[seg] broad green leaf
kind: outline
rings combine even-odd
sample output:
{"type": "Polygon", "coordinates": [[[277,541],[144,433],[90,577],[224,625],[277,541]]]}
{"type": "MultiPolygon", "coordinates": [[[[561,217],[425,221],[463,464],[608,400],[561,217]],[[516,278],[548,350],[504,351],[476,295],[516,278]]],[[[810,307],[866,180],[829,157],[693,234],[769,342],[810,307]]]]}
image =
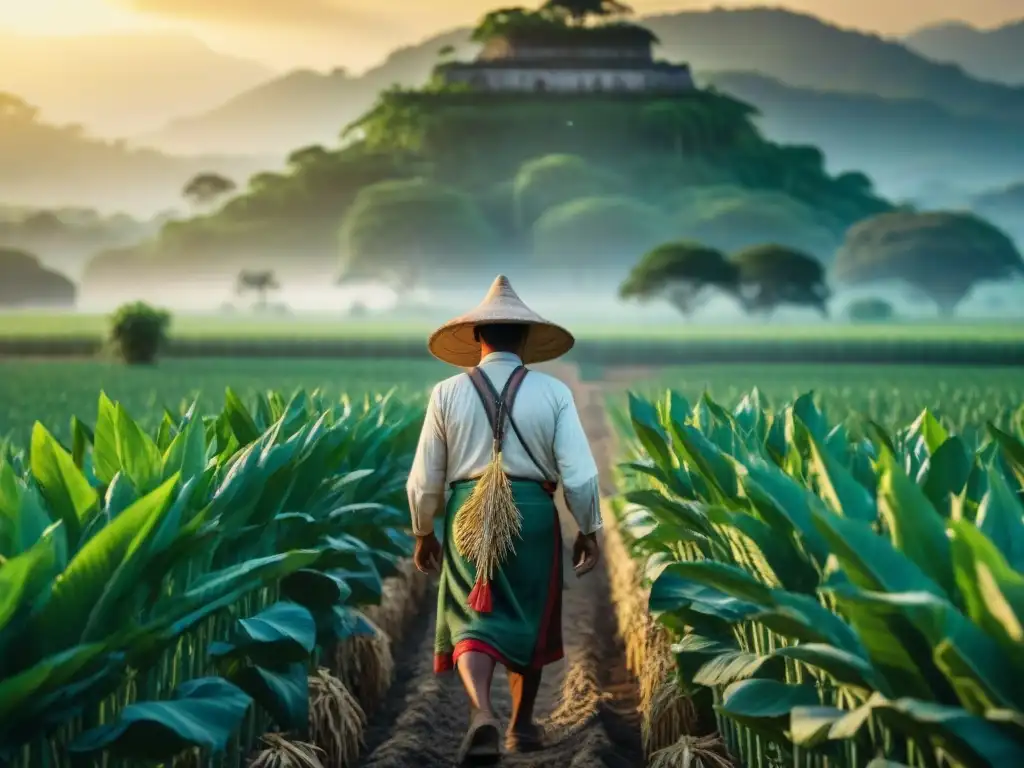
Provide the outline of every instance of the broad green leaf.
{"type": "Polygon", "coordinates": [[[650,457],[664,470],[674,467],[674,461],[671,454],[669,437],[660,422],[655,408],[647,401],[630,393],[628,397],[630,417],[636,434],[650,457]]]}
{"type": "Polygon", "coordinates": [[[888,539],[878,535],[866,524],[860,521],[846,519],[826,510],[815,510],[814,522],[829,544],[846,577],[855,584],[865,589],[886,592],[911,591],[923,591],[944,597],[942,589],[934,582],[911,560],[895,549],[888,539]]]}
{"type": "Polygon", "coordinates": [[[30,462],[32,474],[42,494],[58,519],[63,520],[69,542],[76,542],[81,530],[99,510],[99,499],[96,492],[74,462],[72,458],[49,432],[38,421],[32,431],[30,455],[30,462]]]}
{"type": "Polygon", "coordinates": [[[0,564],[0,632],[17,612],[35,602],[40,593],[47,587],[56,573],[57,557],[55,546],[55,537],[60,534],[59,527],[63,524],[58,522],[45,532],[42,538],[26,551],[0,564]]]}
{"type": "Polygon", "coordinates": [[[1018,437],[1008,434],[989,422],[987,426],[990,433],[994,438],[1000,449],[1003,457],[1020,484],[1024,487],[1024,443],[1018,437]]]}
{"type": "Polygon", "coordinates": [[[967,613],[971,620],[1002,645],[1006,652],[1019,654],[1024,646],[1024,575],[1012,569],[995,545],[970,523],[962,521],[952,523],[952,548],[958,586],[963,597],[967,613]]]}
{"type": "Polygon", "coordinates": [[[998,548],[1009,565],[1019,573],[1024,573],[1024,506],[1008,485],[1002,473],[996,467],[988,467],[988,489],[979,506],[975,522],[979,530],[998,548]]]}
{"type": "Polygon", "coordinates": [[[932,505],[921,489],[902,472],[891,453],[886,453],[882,456],[879,483],[879,509],[886,522],[894,546],[916,564],[932,581],[940,586],[949,597],[956,594],[955,580],[945,522],[932,505]]]}
{"type": "Polygon", "coordinates": [[[752,679],[734,683],[725,690],[722,703],[716,708],[723,714],[738,722],[763,730],[782,732],[788,724],[790,714],[795,707],[820,706],[817,692],[813,686],[805,685],[791,685],[773,680],[752,679]]]}
{"type": "Polygon", "coordinates": [[[93,449],[93,463],[96,476],[104,486],[109,485],[115,475],[122,468],[118,450],[116,406],[102,391],[99,398],[98,415],[94,432],[93,449]]]}
{"type": "Polygon", "coordinates": [[[877,510],[875,501],[868,492],[837,459],[832,456],[812,434],[809,441],[811,459],[810,465],[817,480],[820,494],[832,507],[834,511],[846,517],[871,523],[877,519],[877,510]]]}
{"type": "Polygon", "coordinates": [[[826,643],[866,659],[867,654],[856,634],[840,617],[823,606],[816,597],[776,590],[772,594],[774,605],[750,616],[750,620],[761,624],[782,636],[805,643],[826,643]]]}
{"type": "Polygon", "coordinates": [[[898,729],[926,734],[935,746],[941,747],[951,758],[967,768],[989,768],[993,766],[1024,765],[1024,745],[1012,739],[996,724],[970,714],[961,709],[932,702],[909,699],[900,699],[893,701],[877,701],[873,703],[873,710],[883,722],[898,729]]]}
{"type": "MultiPolygon", "coordinates": [[[[7,462],[0,460],[0,556],[7,558],[13,557],[30,549],[54,522],[44,509],[43,502],[35,486],[26,484],[18,478],[13,467],[7,462]]],[[[60,538],[66,542],[66,533],[60,538]]]]}
{"type": "Polygon", "coordinates": [[[256,425],[244,404],[235,392],[229,386],[225,393],[225,407],[223,411],[240,446],[245,446],[259,439],[262,433],[256,425]]]}
{"type": "Polygon", "coordinates": [[[145,494],[156,488],[161,481],[162,456],[153,439],[143,432],[136,422],[130,417],[121,405],[117,404],[115,408],[115,419],[118,455],[123,472],[132,482],[140,494],[145,494]]]}
{"type": "Polygon", "coordinates": [[[699,505],[677,501],[660,492],[649,489],[627,491],[622,497],[628,502],[646,508],[659,522],[663,522],[673,525],[682,525],[705,536],[713,536],[713,531],[708,520],[699,505]]]}
{"type": "Polygon", "coordinates": [[[137,600],[131,601],[128,597],[138,594],[147,567],[156,556],[170,547],[178,534],[184,505],[188,502],[192,485],[188,486],[176,502],[172,499],[179,476],[173,475],[159,487],[136,502],[123,513],[132,515],[138,526],[121,561],[107,581],[102,593],[90,612],[87,624],[83,631],[83,640],[87,642],[99,639],[113,627],[127,622],[132,614],[141,608],[137,600]]]}
{"type": "Polygon", "coordinates": [[[201,475],[206,467],[206,454],[207,448],[204,427],[198,419],[191,419],[173,439],[162,457],[162,477],[166,478],[176,473],[180,473],[181,482],[185,483],[201,475]]]}
{"type": "Polygon", "coordinates": [[[879,691],[886,695],[889,685],[867,660],[857,655],[829,645],[814,643],[800,643],[802,644],[782,648],[773,652],[776,656],[793,659],[824,672],[840,684],[855,687],[867,691],[879,691]]]}
{"type": "Polygon", "coordinates": [[[250,618],[238,620],[230,642],[216,642],[211,645],[209,652],[215,658],[244,656],[261,666],[273,667],[283,664],[305,661],[313,651],[316,641],[316,624],[309,610],[300,604],[288,602],[278,602],[250,618]]]}
{"type": "Polygon", "coordinates": [[[272,717],[275,723],[283,730],[304,733],[309,725],[309,690],[306,663],[293,663],[278,669],[269,669],[262,666],[234,664],[228,673],[227,678],[247,694],[272,717]]]}
{"type": "Polygon", "coordinates": [[[966,487],[971,473],[973,457],[963,440],[954,436],[946,440],[930,457],[926,477],[922,487],[924,494],[944,517],[950,517],[951,507],[951,499],[960,496],[966,487]]]}
{"type": "Polygon", "coordinates": [[[83,733],[69,746],[73,753],[93,753],[101,750],[117,757],[135,760],[166,761],[189,749],[198,747],[216,753],[224,752],[230,740],[239,729],[252,702],[250,696],[231,683],[220,678],[201,678],[184,682],[177,690],[173,699],[132,704],[122,710],[114,721],[83,733]]]}
{"type": "Polygon", "coordinates": [[[675,436],[683,448],[688,463],[698,468],[703,479],[711,485],[723,500],[734,500],[737,496],[739,487],[736,470],[731,459],[699,431],[695,427],[673,421],[672,425],[675,436]]]}
{"type": "Polygon", "coordinates": [[[649,609],[655,613],[677,611],[681,609],[691,609],[729,623],[739,621],[757,612],[758,606],[738,599],[673,573],[669,565],[657,578],[651,586],[649,601],[649,609]]]}
{"type": "Polygon", "coordinates": [[[283,596],[313,611],[325,610],[348,600],[352,593],[351,589],[343,578],[328,572],[310,569],[302,569],[285,577],[281,583],[281,592],[283,596]]]}
{"type": "Polygon", "coordinates": [[[911,426],[909,432],[911,439],[920,437],[927,449],[929,455],[933,455],[949,437],[948,433],[930,410],[925,409],[911,426]]]}
{"type": "Polygon", "coordinates": [[[795,745],[807,748],[811,748],[819,745],[828,740],[830,730],[834,724],[842,718],[846,713],[842,710],[832,707],[810,705],[812,706],[796,706],[791,709],[789,727],[791,740],[795,745]]]}
{"type": "MultiPolygon", "coordinates": [[[[80,643],[89,628],[90,615],[105,593],[114,575],[126,557],[148,533],[167,509],[173,485],[166,485],[135,503],[100,531],[75,554],[55,584],[51,596],[34,623],[38,639],[37,652],[41,654],[62,650],[80,643]]],[[[93,632],[100,632],[100,627],[92,627],[93,632]]]]}
{"type": "Polygon", "coordinates": [[[692,581],[732,597],[740,601],[760,606],[773,606],[772,590],[741,569],[735,566],[710,560],[695,562],[680,562],[669,565],[662,573],[660,578],[664,578],[668,575],[679,579],[692,581]]]}
{"type": "Polygon", "coordinates": [[[697,671],[693,678],[695,684],[707,686],[726,686],[738,681],[758,677],[781,678],[784,673],[784,667],[779,660],[768,655],[760,655],[739,650],[728,650],[705,662],[697,671]]]}
{"type": "Polygon", "coordinates": [[[26,703],[50,693],[88,673],[107,651],[105,644],[92,644],[76,646],[58,654],[46,657],[32,666],[11,676],[0,679],[0,730],[15,719],[15,715],[26,703]]]}
{"type": "Polygon", "coordinates": [[[780,469],[758,459],[748,463],[739,473],[740,482],[746,495],[769,524],[783,535],[792,535],[819,565],[823,565],[828,555],[828,545],[814,523],[814,511],[826,509],[818,497],[785,474],[780,469]]]}

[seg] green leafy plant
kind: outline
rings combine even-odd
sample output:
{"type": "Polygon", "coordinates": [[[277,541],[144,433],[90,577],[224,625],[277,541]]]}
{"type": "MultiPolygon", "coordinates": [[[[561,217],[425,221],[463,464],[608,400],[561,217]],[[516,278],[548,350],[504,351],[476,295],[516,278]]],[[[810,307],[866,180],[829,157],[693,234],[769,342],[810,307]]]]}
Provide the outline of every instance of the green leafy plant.
{"type": "Polygon", "coordinates": [[[1021,501],[1024,455],[1020,420],[1012,434],[991,426],[987,438],[973,445],[948,432],[927,409],[911,426],[891,434],[869,421],[862,436],[829,421],[809,394],[780,410],[764,408],[756,389],[730,413],[706,396],[692,405],[673,391],[657,401],[630,397],[627,439],[630,462],[622,466],[623,499],[616,520],[634,556],[646,564],[652,615],[673,635],[679,696],[710,692],[722,737],[743,765],[861,766],[878,757],[918,767],[1011,765],[1024,761],[1024,601],[1024,505],[1021,501]]]}
{"type": "Polygon", "coordinates": [[[120,306],[111,318],[110,341],[119,358],[129,364],[151,364],[155,361],[160,350],[166,341],[171,319],[170,314],[141,302],[120,306]]]}
{"type": "Polygon", "coordinates": [[[120,405],[101,395],[94,424],[73,420],[70,449],[37,423],[27,455],[13,452],[0,460],[0,761],[15,768],[66,766],[77,756],[102,756],[106,765],[137,764],[140,760],[168,762],[190,749],[238,764],[270,729],[304,736],[310,723],[309,676],[323,658],[333,660],[353,638],[374,630],[359,608],[381,602],[384,581],[411,552],[403,488],[423,410],[419,404],[398,406],[387,397],[329,403],[318,394],[264,395],[248,407],[229,389],[222,413],[204,416],[194,403],[181,417],[167,413],[153,433],[142,430],[120,405]]]}

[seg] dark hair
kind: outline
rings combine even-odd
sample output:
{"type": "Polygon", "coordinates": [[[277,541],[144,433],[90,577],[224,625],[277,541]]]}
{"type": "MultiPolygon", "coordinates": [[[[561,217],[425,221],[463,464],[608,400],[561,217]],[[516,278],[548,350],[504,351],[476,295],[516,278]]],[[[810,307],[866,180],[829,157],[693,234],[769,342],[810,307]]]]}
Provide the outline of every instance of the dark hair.
{"type": "Polygon", "coordinates": [[[529,325],[518,323],[496,323],[494,324],[479,325],[474,328],[474,337],[476,341],[485,343],[494,350],[508,352],[517,352],[526,340],[529,330],[529,325]]]}

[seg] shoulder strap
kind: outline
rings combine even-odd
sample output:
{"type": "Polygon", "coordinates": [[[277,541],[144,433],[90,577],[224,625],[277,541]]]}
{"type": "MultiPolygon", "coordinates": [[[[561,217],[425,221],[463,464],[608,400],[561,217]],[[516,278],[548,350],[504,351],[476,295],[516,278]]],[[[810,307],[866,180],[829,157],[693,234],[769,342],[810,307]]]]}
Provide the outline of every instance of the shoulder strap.
{"type": "Polygon", "coordinates": [[[524,366],[518,366],[509,377],[500,395],[488,376],[478,368],[471,369],[468,373],[485,409],[495,439],[503,443],[506,422],[511,427],[527,456],[543,477],[547,480],[547,473],[535,456],[524,439],[515,422],[512,413],[517,394],[529,370],[524,366]]]}

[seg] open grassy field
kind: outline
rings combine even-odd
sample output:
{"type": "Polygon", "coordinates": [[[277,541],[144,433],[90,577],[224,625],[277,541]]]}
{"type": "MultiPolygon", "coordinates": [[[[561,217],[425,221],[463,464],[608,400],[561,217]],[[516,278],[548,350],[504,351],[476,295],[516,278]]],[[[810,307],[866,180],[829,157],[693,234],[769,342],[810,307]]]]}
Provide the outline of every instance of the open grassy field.
{"type": "Polygon", "coordinates": [[[363,361],[234,359],[226,360],[211,359],[190,361],[168,360],[155,367],[129,367],[114,363],[85,361],[0,360],[0,437],[11,437],[16,443],[25,444],[34,421],[41,420],[61,438],[65,437],[71,415],[94,421],[97,395],[102,390],[121,403],[146,430],[159,423],[165,407],[177,412],[181,405],[199,396],[203,412],[215,412],[223,406],[225,389],[229,386],[243,397],[271,389],[290,392],[300,388],[319,389],[332,396],[383,392],[395,387],[401,396],[422,395],[432,384],[451,374],[453,369],[435,361],[405,361],[371,360],[363,361]]]}
{"type": "MultiPolygon", "coordinates": [[[[853,324],[845,322],[796,324],[778,322],[735,324],[694,324],[681,320],[671,323],[588,323],[571,327],[580,340],[707,341],[748,341],[767,340],[868,342],[873,341],[945,341],[1024,342],[1024,323],[1000,322],[907,322],[887,324],[853,324]]],[[[412,340],[424,339],[434,327],[434,323],[376,318],[361,320],[322,316],[254,317],[250,315],[177,315],[172,325],[171,338],[186,340],[220,339],[253,341],[282,339],[317,340],[350,340],[357,339],[412,340]]],[[[108,321],[105,315],[64,313],[0,313],[0,339],[99,338],[105,335],[108,321]]]]}

